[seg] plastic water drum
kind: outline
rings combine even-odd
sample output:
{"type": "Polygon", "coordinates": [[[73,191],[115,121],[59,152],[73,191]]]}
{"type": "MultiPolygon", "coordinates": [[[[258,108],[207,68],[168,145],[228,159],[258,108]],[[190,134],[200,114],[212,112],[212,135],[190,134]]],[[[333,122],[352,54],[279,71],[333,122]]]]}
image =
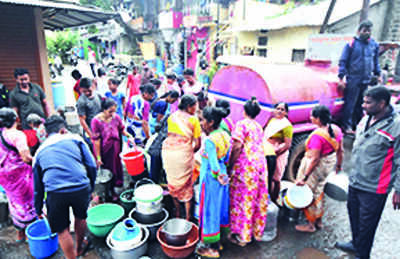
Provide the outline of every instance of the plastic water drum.
{"type": "Polygon", "coordinates": [[[139,149],[133,149],[120,154],[120,156],[123,161],[124,162],[128,172],[131,176],[135,176],[141,174],[144,170],[144,158],[143,151],[139,149]]]}
{"type": "Polygon", "coordinates": [[[54,105],[55,109],[56,109],[59,107],[65,106],[66,101],[65,94],[65,90],[62,82],[60,81],[52,81],[52,89],[54,105]]]}
{"type": "Polygon", "coordinates": [[[26,229],[26,236],[28,237],[28,241],[30,250],[32,256],[38,259],[46,258],[50,256],[55,253],[58,249],[58,237],[56,233],[51,233],[50,228],[46,219],[40,219],[30,224],[26,229]]]}

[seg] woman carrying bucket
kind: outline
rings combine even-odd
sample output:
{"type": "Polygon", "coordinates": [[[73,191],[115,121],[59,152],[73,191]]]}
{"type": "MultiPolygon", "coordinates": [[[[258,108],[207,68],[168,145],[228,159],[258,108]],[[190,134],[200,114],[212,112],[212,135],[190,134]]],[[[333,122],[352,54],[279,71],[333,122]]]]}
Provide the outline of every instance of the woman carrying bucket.
{"type": "Polygon", "coordinates": [[[123,187],[123,171],[120,156],[122,143],[121,134],[127,137],[131,137],[124,129],[124,125],[121,118],[116,114],[117,104],[114,100],[107,98],[102,101],[102,112],[97,115],[91,122],[91,126],[93,134],[92,138],[94,145],[94,149],[96,156],[97,165],[102,166],[112,172],[114,177],[113,178],[111,190],[113,196],[113,200],[117,200],[118,196],[115,194],[114,187],[123,187]]]}
{"type": "Polygon", "coordinates": [[[0,128],[2,128],[0,135],[1,139],[0,144],[0,161],[2,165],[0,168],[0,184],[5,190],[9,203],[9,208],[12,219],[17,231],[17,242],[21,242],[25,241],[25,228],[36,219],[36,214],[34,206],[33,173],[30,164],[32,160],[26,138],[23,132],[17,130],[17,114],[12,108],[2,108],[0,111],[0,128]]]}
{"type": "Polygon", "coordinates": [[[303,210],[309,223],[302,225],[297,225],[295,230],[303,232],[315,232],[317,228],[322,228],[322,217],[324,213],[324,192],[323,192],[327,177],[336,164],[336,172],[340,172],[343,156],[342,139],[343,135],[341,129],[337,126],[331,124],[331,115],[329,109],[325,106],[320,105],[313,108],[311,114],[311,119],[312,123],[318,126],[310,135],[306,141],[306,154],[301,162],[296,182],[297,185],[303,185],[307,184],[311,189],[313,193],[313,203],[303,210]]]}
{"type": "Polygon", "coordinates": [[[179,106],[178,105],[179,110],[170,115],[168,119],[168,135],[162,146],[162,159],[166,173],[169,191],[173,199],[176,209],[176,217],[180,217],[180,206],[179,202],[185,202],[186,219],[190,221],[190,202],[193,196],[193,186],[192,177],[194,165],[194,154],[200,147],[200,140],[201,130],[198,118],[194,116],[197,108],[197,99],[192,95],[184,95],[181,99],[179,106]]]}

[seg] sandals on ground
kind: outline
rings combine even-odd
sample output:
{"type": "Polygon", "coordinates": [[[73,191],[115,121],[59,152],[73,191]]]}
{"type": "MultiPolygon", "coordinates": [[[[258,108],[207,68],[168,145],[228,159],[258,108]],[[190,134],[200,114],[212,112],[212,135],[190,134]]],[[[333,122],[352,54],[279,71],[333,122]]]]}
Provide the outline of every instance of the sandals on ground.
{"type": "Polygon", "coordinates": [[[91,240],[85,238],[82,243],[81,250],[77,252],[77,256],[79,257],[80,256],[85,256],[88,251],[92,249],[93,249],[91,240]]]}
{"type": "Polygon", "coordinates": [[[304,224],[306,225],[296,225],[295,228],[297,231],[301,232],[314,233],[316,231],[316,227],[313,226],[309,224],[304,224]]]}
{"type": "Polygon", "coordinates": [[[247,244],[247,243],[242,241],[237,237],[239,236],[233,235],[229,235],[228,238],[229,241],[234,244],[241,247],[245,247],[247,244]]]}
{"type": "Polygon", "coordinates": [[[196,252],[199,256],[209,258],[219,258],[220,256],[219,252],[217,250],[209,248],[202,247],[197,249],[196,252]]]}

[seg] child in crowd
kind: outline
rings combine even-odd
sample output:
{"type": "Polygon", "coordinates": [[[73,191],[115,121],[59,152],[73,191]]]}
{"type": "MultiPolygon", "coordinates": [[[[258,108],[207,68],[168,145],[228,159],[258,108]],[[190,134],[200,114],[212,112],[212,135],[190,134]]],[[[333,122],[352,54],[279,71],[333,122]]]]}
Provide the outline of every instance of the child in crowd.
{"type": "Polygon", "coordinates": [[[96,86],[96,92],[103,98],[104,98],[106,93],[108,90],[108,85],[107,87],[108,81],[105,70],[103,68],[99,68],[97,71],[96,86]]]}
{"type": "Polygon", "coordinates": [[[106,98],[110,98],[114,100],[117,104],[117,110],[116,112],[120,117],[122,119],[124,118],[125,100],[125,95],[122,93],[118,91],[119,83],[119,81],[115,79],[109,79],[108,82],[109,92],[108,90],[105,94],[106,98]]]}
{"type": "Polygon", "coordinates": [[[32,113],[28,115],[27,120],[28,124],[30,128],[23,131],[25,134],[27,138],[28,145],[30,149],[32,155],[34,155],[36,151],[39,146],[45,139],[47,134],[46,133],[43,122],[43,119],[39,116],[36,114],[32,113]]]}
{"type": "Polygon", "coordinates": [[[71,76],[76,80],[75,84],[73,88],[75,100],[76,99],[77,101],[80,95],[80,88],[79,86],[80,80],[82,77],[81,73],[76,69],[75,69],[71,72],[71,76]]]}

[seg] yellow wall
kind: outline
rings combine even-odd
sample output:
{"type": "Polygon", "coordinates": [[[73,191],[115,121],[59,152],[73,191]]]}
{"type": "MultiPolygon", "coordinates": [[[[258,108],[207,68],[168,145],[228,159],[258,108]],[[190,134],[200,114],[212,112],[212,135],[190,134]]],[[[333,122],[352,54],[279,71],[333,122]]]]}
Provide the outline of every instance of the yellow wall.
{"type": "MultiPolygon", "coordinates": [[[[308,39],[310,35],[318,33],[319,29],[318,25],[313,27],[300,27],[288,28],[279,30],[269,31],[265,34],[268,38],[267,49],[267,58],[268,62],[279,63],[290,63],[292,56],[292,49],[303,49],[307,50],[308,43],[308,39]]],[[[232,35],[233,40],[237,36],[238,47],[238,51],[237,55],[241,55],[240,51],[245,47],[253,47],[255,55],[257,55],[259,31],[243,31],[241,32],[233,32],[232,35]]],[[[260,48],[265,48],[264,46],[260,46],[260,48]]]]}
{"type": "Polygon", "coordinates": [[[292,53],[292,49],[303,49],[307,50],[308,43],[308,39],[310,35],[318,33],[319,27],[316,26],[312,27],[299,27],[283,29],[282,30],[270,31],[267,34],[268,38],[268,42],[267,46],[268,52],[267,57],[268,61],[272,62],[287,63],[291,63],[292,53]]]}
{"type": "MultiPolygon", "coordinates": [[[[257,33],[254,31],[250,32],[240,32],[236,34],[236,36],[238,39],[238,47],[239,51],[245,47],[255,47],[257,44],[257,33]]],[[[241,54],[239,53],[238,53],[236,54],[241,54]]]]}

